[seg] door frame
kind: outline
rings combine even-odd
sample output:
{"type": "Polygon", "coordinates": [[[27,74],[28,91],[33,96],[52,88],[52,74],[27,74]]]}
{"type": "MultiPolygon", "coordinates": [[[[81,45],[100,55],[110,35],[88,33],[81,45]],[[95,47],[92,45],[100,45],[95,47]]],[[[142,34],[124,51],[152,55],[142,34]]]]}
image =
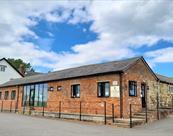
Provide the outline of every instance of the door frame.
{"type": "Polygon", "coordinates": [[[35,85],[33,89],[30,88],[29,102],[29,106],[31,107],[35,106],[34,105],[35,98],[34,100],[35,96],[35,85]]]}
{"type": "Polygon", "coordinates": [[[141,85],[141,104],[142,108],[146,108],[147,106],[147,84],[144,82],[142,82],[141,85]],[[144,86],[144,90],[143,89],[142,87],[144,86]],[[144,91],[144,95],[143,92],[143,90],[144,91]],[[143,96],[144,96],[144,97],[143,98],[143,96]]]}

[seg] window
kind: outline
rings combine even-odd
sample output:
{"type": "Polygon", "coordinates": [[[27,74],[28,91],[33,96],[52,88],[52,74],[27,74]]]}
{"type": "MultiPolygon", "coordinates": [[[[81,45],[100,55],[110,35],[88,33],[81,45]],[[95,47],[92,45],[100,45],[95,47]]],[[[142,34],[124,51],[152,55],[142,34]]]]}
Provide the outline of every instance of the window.
{"type": "Polygon", "coordinates": [[[170,92],[173,93],[173,86],[170,86],[169,89],[170,92]]]}
{"type": "Polygon", "coordinates": [[[137,96],[137,82],[135,81],[129,81],[129,96],[137,96]]]}
{"type": "Polygon", "coordinates": [[[46,84],[36,84],[32,85],[24,86],[23,97],[23,106],[29,106],[42,107],[43,105],[45,106],[47,105],[48,93],[48,84],[44,83],[46,84]]]}
{"type": "Polygon", "coordinates": [[[43,98],[42,101],[42,105],[46,106],[47,105],[48,95],[48,84],[43,84],[43,88],[42,93],[43,97],[41,98],[43,98]]]}
{"type": "Polygon", "coordinates": [[[98,97],[109,97],[110,95],[110,83],[108,82],[99,82],[98,85],[98,97]]]}
{"type": "Polygon", "coordinates": [[[35,86],[35,93],[34,106],[41,106],[42,105],[39,100],[39,93],[40,85],[38,84],[36,85],[35,86]]]}
{"type": "Polygon", "coordinates": [[[16,91],[14,89],[11,93],[11,100],[15,100],[16,95],[16,91]]]}
{"type": "Polygon", "coordinates": [[[8,98],[9,92],[7,91],[5,91],[4,99],[7,100],[8,98]]]}
{"type": "Polygon", "coordinates": [[[72,88],[72,98],[80,98],[80,85],[72,85],[71,90],[72,88]]]}
{"type": "Polygon", "coordinates": [[[0,92],[0,101],[2,98],[2,92],[0,92]]]}
{"type": "Polygon", "coordinates": [[[3,65],[0,65],[0,71],[5,72],[5,70],[7,66],[3,65]]]}
{"type": "Polygon", "coordinates": [[[30,92],[29,90],[30,94],[29,99],[29,104],[30,106],[34,106],[34,102],[35,94],[35,86],[33,85],[30,86],[30,92]]]}
{"type": "Polygon", "coordinates": [[[30,86],[24,86],[23,95],[23,105],[28,106],[29,106],[29,102],[30,90],[30,86]]]}

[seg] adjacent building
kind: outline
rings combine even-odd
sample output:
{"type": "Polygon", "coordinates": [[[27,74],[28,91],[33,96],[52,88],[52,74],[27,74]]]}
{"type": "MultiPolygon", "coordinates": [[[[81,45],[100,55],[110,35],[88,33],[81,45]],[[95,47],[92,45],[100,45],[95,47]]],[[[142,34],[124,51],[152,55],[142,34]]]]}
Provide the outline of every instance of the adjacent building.
{"type": "MultiPolygon", "coordinates": [[[[114,106],[114,111],[115,117],[120,117],[129,118],[129,105],[132,104],[133,106],[132,108],[133,112],[139,112],[143,110],[147,106],[148,110],[150,108],[156,107],[157,94],[163,97],[162,101],[165,101],[165,97],[171,99],[172,87],[173,83],[171,77],[170,80],[165,82],[161,77],[155,74],[146,62],[143,57],[137,57],[125,60],[109,62],[101,64],[97,64],[84,66],[57,71],[45,74],[42,74],[11,80],[1,85],[0,86],[0,103],[3,104],[3,108],[7,110],[14,106],[19,112],[30,108],[34,114],[38,113],[44,109],[45,113],[52,115],[53,114],[57,115],[57,113],[72,115],[73,114],[77,114],[81,111],[83,115],[90,116],[98,116],[104,114],[106,108],[106,115],[112,115],[112,106],[114,106]],[[166,83],[167,88],[163,89],[159,86],[166,83]]],[[[170,101],[162,102],[163,105],[169,105],[170,101]]]]}
{"type": "Polygon", "coordinates": [[[172,100],[173,96],[172,98],[173,90],[173,78],[167,77],[162,75],[156,74],[159,80],[159,90],[160,98],[159,96],[160,100],[160,106],[163,107],[171,107],[173,104],[173,98],[172,100]]]}
{"type": "Polygon", "coordinates": [[[12,79],[18,78],[22,78],[24,76],[8,61],[7,59],[3,58],[1,59],[0,60],[0,84],[2,84],[12,79]]]}

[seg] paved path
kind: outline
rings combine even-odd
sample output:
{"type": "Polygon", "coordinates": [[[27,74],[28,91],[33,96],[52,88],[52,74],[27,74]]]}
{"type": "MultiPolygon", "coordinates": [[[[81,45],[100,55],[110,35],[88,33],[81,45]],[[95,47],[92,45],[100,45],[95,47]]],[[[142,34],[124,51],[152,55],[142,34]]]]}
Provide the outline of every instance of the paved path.
{"type": "Polygon", "coordinates": [[[173,136],[173,117],[159,121],[153,123],[145,126],[141,126],[136,128],[131,129],[125,128],[117,128],[109,126],[101,125],[94,124],[90,123],[74,122],[70,121],[56,120],[40,118],[26,116],[14,114],[6,113],[0,113],[0,136],[173,136]]]}

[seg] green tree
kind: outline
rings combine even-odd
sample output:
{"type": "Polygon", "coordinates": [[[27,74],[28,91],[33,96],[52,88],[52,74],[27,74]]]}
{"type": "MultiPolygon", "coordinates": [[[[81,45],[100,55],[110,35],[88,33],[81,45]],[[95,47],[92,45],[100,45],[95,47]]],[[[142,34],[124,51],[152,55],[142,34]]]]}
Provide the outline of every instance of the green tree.
{"type": "Polygon", "coordinates": [[[33,71],[34,73],[34,70],[30,63],[27,63],[25,62],[21,59],[8,58],[8,61],[17,69],[19,69],[21,64],[25,67],[26,71],[33,71]]]}

